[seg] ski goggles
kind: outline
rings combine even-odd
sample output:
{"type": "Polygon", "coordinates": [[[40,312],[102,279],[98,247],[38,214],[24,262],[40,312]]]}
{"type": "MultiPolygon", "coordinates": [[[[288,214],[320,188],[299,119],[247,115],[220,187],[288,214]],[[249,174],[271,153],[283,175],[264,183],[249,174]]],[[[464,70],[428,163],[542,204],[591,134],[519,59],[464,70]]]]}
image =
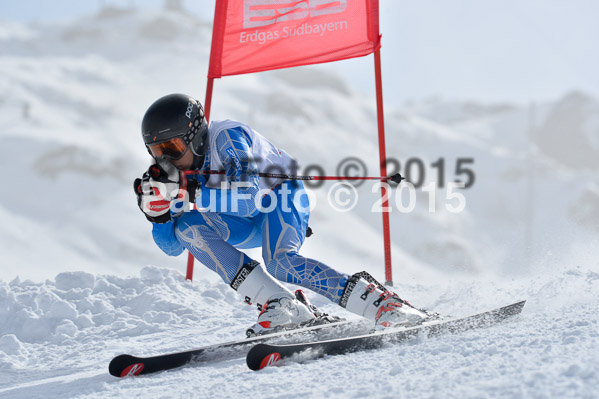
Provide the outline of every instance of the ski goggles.
{"type": "Polygon", "coordinates": [[[178,160],[187,152],[188,146],[185,142],[182,137],[178,137],[166,141],[154,144],[147,144],[148,149],[152,155],[156,158],[166,158],[174,160],[178,160]]]}

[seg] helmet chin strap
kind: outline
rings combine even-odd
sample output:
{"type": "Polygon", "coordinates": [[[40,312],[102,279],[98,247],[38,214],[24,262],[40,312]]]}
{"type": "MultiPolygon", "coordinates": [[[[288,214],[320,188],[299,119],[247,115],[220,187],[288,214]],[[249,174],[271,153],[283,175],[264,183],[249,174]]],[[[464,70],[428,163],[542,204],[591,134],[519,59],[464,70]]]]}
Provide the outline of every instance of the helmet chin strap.
{"type": "Polygon", "coordinates": [[[194,170],[200,169],[203,166],[205,158],[205,155],[197,155],[194,153],[193,163],[192,164],[191,169],[194,170]]]}
{"type": "MultiPolygon", "coordinates": [[[[192,170],[198,169],[202,167],[204,163],[206,153],[208,149],[208,138],[206,134],[203,142],[199,145],[199,149],[195,147],[193,140],[188,144],[189,148],[192,152],[194,156],[194,159],[192,165],[192,170]]],[[[196,134],[202,135],[201,127],[196,134]]]]}

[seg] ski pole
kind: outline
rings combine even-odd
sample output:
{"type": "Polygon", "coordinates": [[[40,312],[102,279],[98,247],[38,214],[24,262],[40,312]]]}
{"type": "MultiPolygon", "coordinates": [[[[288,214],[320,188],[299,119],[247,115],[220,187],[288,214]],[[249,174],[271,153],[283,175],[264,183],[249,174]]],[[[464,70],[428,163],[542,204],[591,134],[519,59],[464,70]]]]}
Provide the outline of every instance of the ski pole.
{"type": "MultiPolygon", "coordinates": [[[[267,173],[259,172],[257,176],[271,178],[291,180],[311,180],[315,181],[326,180],[390,180],[398,184],[405,179],[399,172],[391,176],[386,176],[378,177],[368,176],[364,177],[360,176],[302,176],[285,174],[267,173]]],[[[225,173],[224,171],[208,170],[203,171],[201,170],[195,170],[191,171],[184,171],[185,176],[196,175],[208,175],[219,174],[221,175],[225,173]]]]}

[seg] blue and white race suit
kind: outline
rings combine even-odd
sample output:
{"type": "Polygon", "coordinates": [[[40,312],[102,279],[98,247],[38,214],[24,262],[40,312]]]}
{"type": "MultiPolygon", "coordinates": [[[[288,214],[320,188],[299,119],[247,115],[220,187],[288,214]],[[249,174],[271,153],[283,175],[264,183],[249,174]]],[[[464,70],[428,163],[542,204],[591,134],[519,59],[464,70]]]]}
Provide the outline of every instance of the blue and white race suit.
{"type": "Polygon", "coordinates": [[[291,173],[294,161],[286,152],[277,148],[265,138],[247,125],[234,121],[213,121],[209,127],[209,146],[202,170],[224,170],[224,175],[197,175],[201,186],[197,193],[196,204],[201,210],[188,211],[176,216],[168,223],[153,225],[153,237],[157,245],[168,255],[177,256],[187,249],[205,266],[218,273],[228,285],[244,263],[252,261],[241,249],[262,247],[262,256],[268,272],[279,280],[308,288],[338,303],[349,276],[338,272],[319,261],[301,256],[298,252],[305,238],[309,217],[309,201],[301,181],[283,180],[259,177],[258,172],[291,173]]]}

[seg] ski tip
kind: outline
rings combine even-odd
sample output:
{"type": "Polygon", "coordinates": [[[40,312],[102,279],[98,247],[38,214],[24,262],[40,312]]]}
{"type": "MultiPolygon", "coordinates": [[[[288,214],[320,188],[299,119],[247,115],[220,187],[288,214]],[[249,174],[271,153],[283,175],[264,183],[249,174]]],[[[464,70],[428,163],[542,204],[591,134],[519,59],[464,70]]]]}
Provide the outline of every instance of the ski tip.
{"type": "Polygon", "coordinates": [[[511,304],[498,309],[494,312],[502,314],[505,316],[514,316],[520,314],[526,302],[526,300],[520,300],[522,301],[515,302],[511,304]]]}
{"type": "Polygon", "coordinates": [[[526,300],[522,300],[517,302],[514,304],[514,308],[515,307],[521,311],[524,306],[526,302],[526,300]]]}
{"type": "Polygon", "coordinates": [[[264,368],[272,365],[281,360],[281,356],[279,352],[274,352],[270,354],[269,354],[263,358],[259,366],[259,370],[264,368]]]}
{"type": "Polygon", "coordinates": [[[255,371],[260,370],[266,367],[271,366],[278,362],[282,357],[280,353],[276,351],[272,345],[264,344],[258,344],[251,348],[246,357],[246,362],[249,368],[255,371]]]}
{"type": "Polygon", "coordinates": [[[142,372],[144,368],[144,363],[135,363],[127,367],[121,372],[120,377],[125,377],[136,376],[142,373],[142,372]]]}
{"type": "Polygon", "coordinates": [[[142,373],[144,368],[144,363],[134,356],[124,354],[116,357],[110,362],[109,367],[109,373],[116,377],[125,377],[136,376],[142,373]]]}

